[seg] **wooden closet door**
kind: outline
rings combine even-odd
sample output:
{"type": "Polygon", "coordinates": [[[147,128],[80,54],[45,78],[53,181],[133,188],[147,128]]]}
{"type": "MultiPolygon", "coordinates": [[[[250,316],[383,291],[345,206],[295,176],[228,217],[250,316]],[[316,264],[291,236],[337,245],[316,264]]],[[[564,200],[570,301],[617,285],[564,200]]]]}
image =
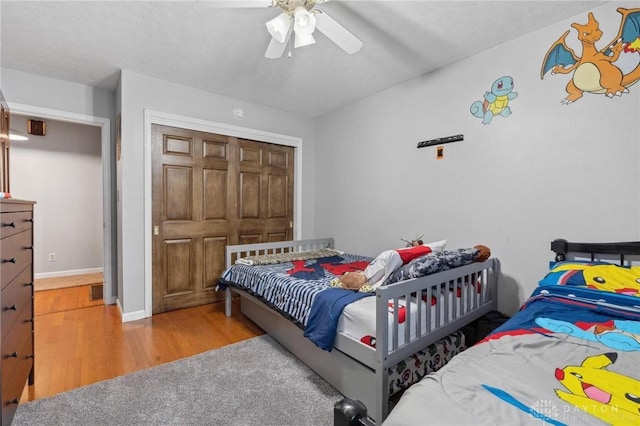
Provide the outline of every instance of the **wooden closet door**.
{"type": "Polygon", "coordinates": [[[292,238],[293,204],[294,148],[165,126],[152,125],[152,205],[153,235],[152,252],[153,314],[222,300],[225,293],[214,291],[217,281],[225,267],[225,245],[286,240],[292,238]]]}
{"type": "Polygon", "coordinates": [[[224,269],[226,245],[236,236],[236,200],[237,151],[231,137],[162,126],[152,125],[152,202],[153,238],[152,251],[153,313],[161,312],[223,300],[223,293],[214,291],[218,279],[224,269]]]}
{"type": "Polygon", "coordinates": [[[292,239],[293,211],[293,180],[294,172],[293,161],[294,149],[290,147],[244,140],[238,140],[239,149],[238,217],[237,219],[238,243],[245,244],[263,242],[283,241],[292,239]]]}

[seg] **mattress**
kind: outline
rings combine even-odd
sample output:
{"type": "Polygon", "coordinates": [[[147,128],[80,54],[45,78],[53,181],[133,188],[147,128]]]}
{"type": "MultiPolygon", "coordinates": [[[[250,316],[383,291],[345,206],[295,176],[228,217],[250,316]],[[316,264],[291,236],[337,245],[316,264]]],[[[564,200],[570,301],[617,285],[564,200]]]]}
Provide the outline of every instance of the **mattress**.
{"type": "MultiPolygon", "coordinates": [[[[420,318],[422,331],[432,330],[437,326],[453,318],[454,312],[461,312],[470,308],[467,304],[469,299],[461,297],[465,292],[474,291],[468,284],[459,283],[457,287],[451,287],[432,295],[429,301],[423,300],[427,298],[425,294],[419,302],[421,313],[420,318]],[[427,325],[427,305],[431,305],[429,322],[427,325]]],[[[371,297],[358,300],[346,306],[338,322],[337,332],[341,334],[368,346],[375,347],[376,319],[376,299],[371,297]]],[[[410,341],[416,337],[418,317],[416,299],[412,298],[409,309],[412,313],[409,317],[409,324],[406,320],[407,301],[403,298],[398,300],[398,346],[405,344],[405,328],[409,325],[410,341]]],[[[388,311],[389,336],[392,341],[395,332],[394,323],[394,305],[389,302],[388,311]]],[[[481,288],[477,288],[478,293],[481,288]]]]}

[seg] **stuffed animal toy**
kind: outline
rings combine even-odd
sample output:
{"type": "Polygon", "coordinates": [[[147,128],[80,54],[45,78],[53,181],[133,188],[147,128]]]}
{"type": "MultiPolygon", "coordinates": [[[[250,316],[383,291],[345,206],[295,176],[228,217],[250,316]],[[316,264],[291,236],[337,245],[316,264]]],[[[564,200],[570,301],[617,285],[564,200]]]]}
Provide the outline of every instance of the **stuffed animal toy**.
{"type": "Polygon", "coordinates": [[[368,283],[367,277],[364,272],[357,271],[359,272],[348,272],[336,279],[332,280],[330,285],[334,287],[339,287],[350,290],[356,290],[362,292],[369,292],[374,291],[368,283]]]}
{"type": "Polygon", "coordinates": [[[401,239],[403,241],[407,243],[405,247],[415,247],[424,244],[422,239],[423,237],[423,235],[420,236],[415,238],[416,239],[411,240],[401,239]]]}
{"type": "Polygon", "coordinates": [[[488,259],[491,255],[491,251],[487,246],[483,245],[477,245],[473,248],[479,251],[478,252],[474,258],[474,262],[483,262],[488,259]]]}

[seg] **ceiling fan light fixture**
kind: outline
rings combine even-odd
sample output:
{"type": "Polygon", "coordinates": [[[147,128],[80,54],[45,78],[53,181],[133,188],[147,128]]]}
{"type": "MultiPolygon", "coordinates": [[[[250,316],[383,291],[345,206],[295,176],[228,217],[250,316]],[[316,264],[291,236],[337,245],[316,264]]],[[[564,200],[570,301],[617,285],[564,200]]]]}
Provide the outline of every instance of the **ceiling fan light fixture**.
{"type": "Polygon", "coordinates": [[[294,9],[293,15],[294,17],[294,30],[297,34],[306,35],[310,35],[314,32],[316,24],[316,18],[313,13],[310,12],[302,6],[299,6],[294,9]]]}
{"type": "Polygon", "coordinates": [[[316,29],[336,44],[347,53],[353,54],[359,51],[364,43],[332,18],[314,6],[329,0],[271,0],[273,7],[279,7],[282,11],[280,15],[266,23],[268,31],[272,36],[264,56],[269,59],[280,59],[289,45],[289,57],[291,57],[291,44],[296,48],[317,43],[313,36],[316,29]]]}
{"type": "Polygon", "coordinates": [[[307,46],[313,44],[316,42],[312,34],[301,34],[297,32],[295,34],[295,39],[294,46],[295,48],[307,46]]]}
{"type": "Polygon", "coordinates": [[[275,39],[281,43],[284,43],[289,32],[291,25],[291,18],[288,14],[283,12],[275,18],[267,22],[266,26],[270,35],[275,39]]]}

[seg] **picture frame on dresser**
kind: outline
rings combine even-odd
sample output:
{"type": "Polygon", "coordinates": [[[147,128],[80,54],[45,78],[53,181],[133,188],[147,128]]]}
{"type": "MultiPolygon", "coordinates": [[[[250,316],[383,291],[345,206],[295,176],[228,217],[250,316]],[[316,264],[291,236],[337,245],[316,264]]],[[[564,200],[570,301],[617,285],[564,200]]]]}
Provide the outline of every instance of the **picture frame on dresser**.
{"type": "Polygon", "coordinates": [[[2,381],[0,388],[2,419],[1,425],[9,425],[12,421],[26,383],[32,386],[35,382],[34,308],[33,218],[35,202],[9,198],[0,200],[0,301],[2,308],[0,314],[0,350],[2,354],[0,361],[2,381]]]}

